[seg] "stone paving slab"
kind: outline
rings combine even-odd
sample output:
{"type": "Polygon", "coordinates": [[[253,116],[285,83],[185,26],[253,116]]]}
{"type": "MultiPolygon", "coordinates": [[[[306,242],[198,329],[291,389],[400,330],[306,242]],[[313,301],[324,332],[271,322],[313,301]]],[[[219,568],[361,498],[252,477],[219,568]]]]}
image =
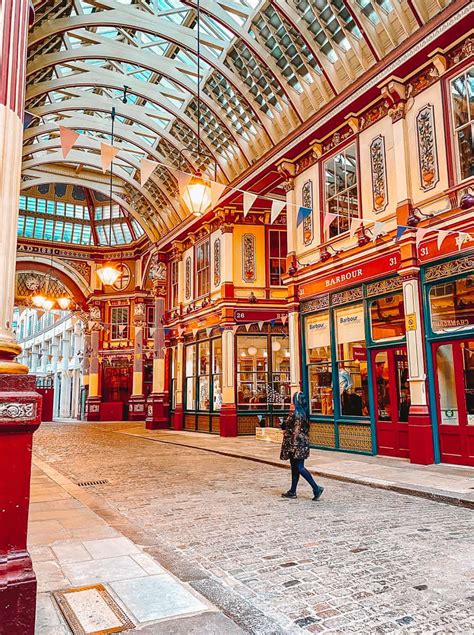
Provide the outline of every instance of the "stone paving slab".
{"type": "MultiPolygon", "coordinates": [[[[173,628],[171,618],[178,618],[184,615],[199,615],[204,625],[209,611],[215,611],[215,607],[199,596],[194,589],[179,582],[145,552],[85,505],[86,501],[94,503],[94,496],[82,489],[39,459],[34,459],[29,524],[29,547],[38,584],[36,635],[68,635],[71,631],[51,593],[102,582],[110,594],[137,626],[134,632],[143,625],[157,626],[157,621],[167,620],[167,629],[173,628]],[[81,500],[73,499],[74,494],[81,500]]],[[[84,592],[79,608],[79,614],[92,624],[105,624],[102,608],[84,592]]]]}
{"type": "MultiPolygon", "coordinates": [[[[313,449],[306,465],[313,474],[336,479],[428,498],[442,502],[474,508],[474,468],[440,464],[427,466],[413,465],[407,460],[388,457],[357,455],[313,449]]],[[[288,462],[279,459],[279,446],[273,442],[258,440],[252,437],[223,438],[205,433],[181,432],[164,430],[152,431],[146,430],[142,424],[105,424],[110,431],[157,441],[214,452],[222,455],[258,461],[281,467],[289,468],[288,462]]]]}

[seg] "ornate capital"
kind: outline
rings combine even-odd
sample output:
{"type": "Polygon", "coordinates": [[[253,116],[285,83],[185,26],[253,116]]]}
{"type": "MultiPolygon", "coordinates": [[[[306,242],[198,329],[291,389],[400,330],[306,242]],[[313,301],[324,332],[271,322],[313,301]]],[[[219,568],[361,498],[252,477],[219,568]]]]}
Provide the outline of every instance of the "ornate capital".
{"type": "Polygon", "coordinates": [[[399,102],[389,108],[388,113],[391,118],[393,123],[394,123],[405,118],[406,111],[405,106],[405,102],[399,102]]]}
{"type": "Polygon", "coordinates": [[[291,177],[281,183],[283,184],[281,184],[285,192],[287,193],[293,190],[294,190],[294,183],[295,181],[293,177],[291,177]]]}

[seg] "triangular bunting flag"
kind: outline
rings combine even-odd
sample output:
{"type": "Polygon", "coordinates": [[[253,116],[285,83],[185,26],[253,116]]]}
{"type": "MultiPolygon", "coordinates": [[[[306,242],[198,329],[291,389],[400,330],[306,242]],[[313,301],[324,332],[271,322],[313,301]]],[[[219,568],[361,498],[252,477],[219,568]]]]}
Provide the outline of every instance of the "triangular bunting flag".
{"type": "Polygon", "coordinates": [[[249,192],[244,192],[243,195],[243,214],[245,218],[247,215],[256,199],[257,199],[257,195],[249,192]]]}
{"type": "Polygon", "coordinates": [[[192,328],[192,333],[194,338],[196,338],[196,336],[199,330],[198,328],[194,328],[193,330],[192,328]]]}
{"type": "Polygon", "coordinates": [[[232,331],[234,335],[235,335],[239,328],[239,325],[235,325],[232,327],[232,331]]]}
{"type": "Polygon", "coordinates": [[[285,314],[281,316],[281,321],[283,325],[287,325],[286,324],[288,320],[288,316],[285,314]]]}
{"type": "Polygon", "coordinates": [[[418,250],[419,245],[423,240],[425,236],[430,230],[430,228],[417,228],[416,233],[416,249],[418,250]]]}
{"type": "Polygon", "coordinates": [[[440,250],[443,243],[449,234],[449,232],[448,231],[440,230],[438,231],[437,244],[437,249],[440,250]]]}
{"type": "Polygon", "coordinates": [[[215,207],[219,201],[223,192],[227,186],[218,182],[212,181],[210,182],[211,190],[211,207],[215,207]]]}
{"type": "Polygon", "coordinates": [[[150,337],[153,338],[155,334],[156,330],[156,327],[150,327],[149,330],[150,337]]]}
{"type": "Polygon", "coordinates": [[[113,146],[105,143],[101,143],[101,164],[103,173],[106,173],[115,157],[119,153],[119,148],[113,146]]]}
{"type": "Polygon", "coordinates": [[[282,211],[286,205],[286,201],[273,200],[272,202],[271,213],[271,218],[270,223],[273,224],[279,216],[282,211]]]}
{"type": "Polygon", "coordinates": [[[177,170],[171,170],[178,182],[178,185],[180,196],[183,196],[184,191],[186,187],[189,183],[193,175],[177,170]]]}
{"type": "Polygon", "coordinates": [[[383,234],[385,233],[385,223],[381,222],[375,222],[372,232],[372,240],[375,240],[383,234]]]}
{"type": "Polygon", "coordinates": [[[352,238],[361,226],[363,222],[363,218],[353,218],[351,219],[350,232],[350,238],[352,238]]]}
{"type": "Polygon", "coordinates": [[[249,332],[250,329],[252,325],[252,323],[247,323],[243,326],[245,326],[247,332],[249,332]]]}
{"type": "Polygon", "coordinates": [[[45,311],[40,309],[37,309],[37,318],[38,320],[42,318],[41,317],[45,314],[45,311]]]}
{"type": "Polygon", "coordinates": [[[397,226],[397,230],[395,242],[398,242],[407,229],[407,226],[397,226]]]}
{"type": "Polygon", "coordinates": [[[158,163],[144,158],[140,162],[140,183],[142,188],[146,183],[151,175],[158,165],[158,163]]]}
{"type": "Polygon", "coordinates": [[[459,232],[459,233],[456,237],[456,244],[458,248],[458,250],[461,250],[463,243],[471,240],[470,234],[463,232],[459,232]]]}
{"type": "Polygon", "coordinates": [[[311,215],[313,209],[301,206],[298,211],[297,220],[297,226],[298,226],[307,218],[311,215]]]}
{"type": "Polygon", "coordinates": [[[73,130],[71,130],[63,126],[59,126],[61,147],[62,149],[62,155],[64,159],[66,159],[70,151],[76,142],[80,135],[73,130]]]}
{"type": "Polygon", "coordinates": [[[126,325],[119,325],[118,328],[119,335],[123,335],[124,331],[125,331],[126,325]]]}
{"type": "Polygon", "coordinates": [[[337,218],[337,214],[331,213],[332,212],[328,212],[324,214],[323,225],[323,232],[326,233],[330,226],[333,221],[337,218]]]}
{"type": "Polygon", "coordinates": [[[261,332],[264,322],[264,321],[259,321],[258,323],[258,327],[261,332]]]}
{"type": "Polygon", "coordinates": [[[212,327],[208,327],[207,329],[206,327],[206,333],[208,337],[209,337],[212,331],[212,327]]]}

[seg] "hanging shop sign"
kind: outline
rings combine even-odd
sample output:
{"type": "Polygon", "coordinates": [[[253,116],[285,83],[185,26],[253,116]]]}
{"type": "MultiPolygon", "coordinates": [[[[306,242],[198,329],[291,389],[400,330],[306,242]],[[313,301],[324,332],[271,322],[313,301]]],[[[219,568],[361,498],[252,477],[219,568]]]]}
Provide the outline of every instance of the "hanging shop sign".
{"type": "MultiPolygon", "coordinates": [[[[438,237],[437,235],[427,240],[422,242],[418,248],[418,258],[420,262],[424,262],[443,257],[460,251],[464,252],[472,249],[473,245],[472,241],[468,240],[464,241],[460,247],[457,241],[458,237],[458,234],[453,233],[447,235],[438,249],[438,237]]],[[[469,233],[473,229],[467,229],[465,233],[469,233]]]]}
{"type": "Polygon", "coordinates": [[[234,318],[235,322],[240,323],[256,322],[263,321],[280,320],[287,317],[287,312],[283,310],[275,310],[273,311],[269,310],[265,311],[253,310],[240,309],[238,310],[234,310],[234,318]]]}
{"type": "Polygon", "coordinates": [[[301,298],[308,297],[321,293],[347,286],[380,276],[389,274],[397,271],[401,260],[399,251],[392,254],[382,256],[372,260],[343,270],[337,273],[331,273],[331,275],[303,284],[299,288],[299,295],[301,298]]]}

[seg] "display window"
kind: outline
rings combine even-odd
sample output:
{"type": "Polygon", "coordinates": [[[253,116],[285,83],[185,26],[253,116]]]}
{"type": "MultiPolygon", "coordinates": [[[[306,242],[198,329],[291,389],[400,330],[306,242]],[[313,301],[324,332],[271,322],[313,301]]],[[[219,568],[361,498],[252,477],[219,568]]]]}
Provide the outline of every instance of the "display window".
{"type": "Polygon", "coordinates": [[[236,337],[236,350],[237,370],[236,375],[237,409],[244,411],[282,411],[288,409],[290,402],[290,375],[289,352],[289,340],[287,334],[262,334],[241,334],[236,337]]]}
{"type": "Polygon", "coordinates": [[[466,180],[474,175],[473,145],[474,115],[474,67],[473,65],[450,82],[451,109],[452,115],[452,123],[454,139],[454,148],[456,159],[459,180],[466,180]]]}
{"type": "Polygon", "coordinates": [[[368,382],[368,368],[364,321],[364,308],[363,303],[336,309],[335,314],[335,323],[337,354],[337,379],[338,383],[337,398],[339,399],[340,413],[347,416],[369,417],[368,382]]]}
{"type": "Polygon", "coordinates": [[[222,391],[221,387],[222,379],[222,339],[218,337],[191,343],[185,345],[185,411],[191,411],[204,412],[219,411],[222,405],[222,391]]]}
{"type": "Polygon", "coordinates": [[[371,336],[372,340],[376,342],[396,340],[404,337],[406,332],[403,294],[402,292],[374,299],[370,303],[370,314],[371,336]]]}
{"type": "Polygon", "coordinates": [[[170,358],[170,407],[173,412],[176,406],[177,375],[178,365],[177,353],[178,349],[177,346],[171,347],[170,358]]]}
{"type": "Polygon", "coordinates": [[[305,337],[308,367],[309,405],[311,414],[332,415],[334,411],[332,377],[332,363],[331,356],[329,312],[324,312],[308,317],[306,321],[305,337]]]}
{"type": "Polygon", "coordinates": [[[437,334],[450,333],[454,333],[474,328],[474,274],[451,281],[438,283],[430,287],[429,294],[430,321],[432,331],[437,334]]]}

